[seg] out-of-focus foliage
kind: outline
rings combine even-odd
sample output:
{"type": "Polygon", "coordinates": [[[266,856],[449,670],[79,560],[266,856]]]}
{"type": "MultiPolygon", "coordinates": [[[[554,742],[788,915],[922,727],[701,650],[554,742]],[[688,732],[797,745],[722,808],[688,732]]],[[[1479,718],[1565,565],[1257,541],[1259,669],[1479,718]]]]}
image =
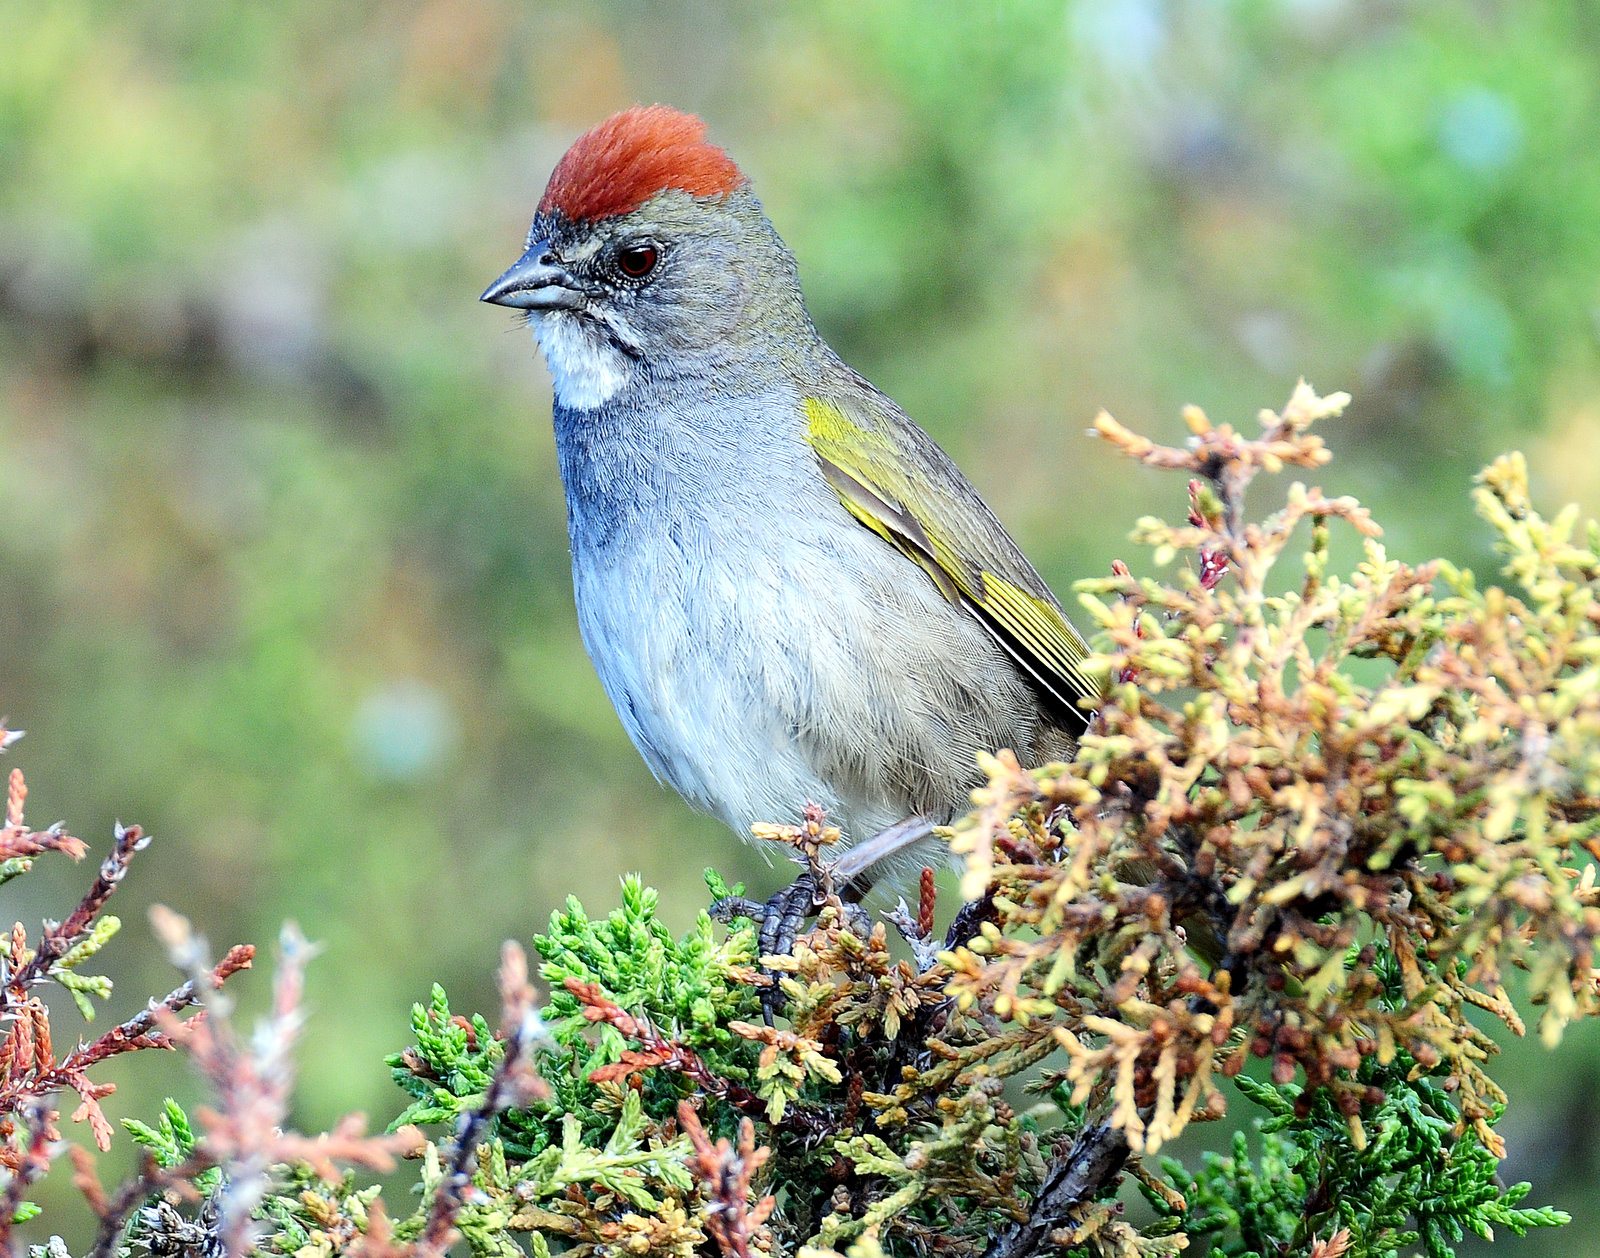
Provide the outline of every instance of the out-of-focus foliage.
{"type": "MultiPolygon", "coordinates": [[[[1099,406],[1137,422],[1196,400],[1217,414],[1244,414],[1302,373],[1353,392],[1334,492],[1354,491],[1386,522],[1389,553],[1487,567],[1490,532],[1472,522],[1462,490],[1477,467],[1512,444],[1524,446],[1538,497],[1599,507],[1600,69],[1586,0],[1015,0],[932,15],[915,1],[396,0],[350,5],[0,0],[0,706],[29,733],[37,811],[103,835],[120,809],[158,835],[149,880],[219,938],[266,938],[290,915],[329,948],[310,995],[331,1028],[302,1081],[307,1124],[384,1098],[365,1065],[404,1036],[404,1010],[437,979],[471,1006],[485,941],[526,934],[568,895],[608,904],[619,873],[639,869],[688,927],[702,864],[779,879],[652,783],[600,694],[575,633],[544,373],[525,334],[473,298],[513,257],[547,170],[578,130],[635,99],[699,109],[744,166],[798,257],[811,303],[829,339],[948,445],[1057,588],[1105,572],[1130,517],[1167,510],[1166,488],[1080,436],[1099,406]]],[[[1593,1067],[1540,1060],[1523,1120],[1543,1135],[1514,1177],[1594,1176],[1593,1067]]],[[[44,867],[9,893],[30,922],[59,898],[44,867]]],[[[165,1083],[134,1080],[110,1103],[113,1116],[154,1114],[165,1083]]],[[[127,948],[109,960],[121,993],[156,991],[165,975],[131,971],[127,948]]]]}
{"type": "MultiPolygon", "coordinates": [[[[300,1027],[303,965],[312,951],[293,927],[285,927],[272,1021],[263,1021],[246,1050],[227,1022],[232,1002],[222,985],[253,963],[254,946],[237,944],[214,966],[186,919],[159,905],[151,911],[153,923],[188,979],[162,997],[149,997],[135,1015],[93,1037],[70,1042],[57,1028],[46,1000],[52,986],[65,991],[87,1021],[113,992],[110,979],[80,972],[119,931],[120,920],[104,910],[150,842],[139,826],[117,827],[107,855],[74,908],[62,920],[46,919],[35,939],[17,921],[0,945],[0,1250],[9,1255],[25,1252],[16,1226],[46,1213],[35,1198],[54,1165],[71,1163],[73,1183],[87,1207],[96,1258],[118,1258],[129,1218],[140,1216],[150,1253],[192,1252],[202,1240],[217,1254],[241,1254],[259,1208],[288,1235],[304,1235],[306,1188],[318,1181],[340,1186],[344,1167],[357,1164],[369,1172],[393,1171],[397,1152],[421,1153],[422,1138],[414,1127],[376,1138],[365,1137],[363,1119],[354,1115],[311,1141],[284,1130],[292,1078],[288,1052],[300,1027]],[[169,1099],[154,1126],[125,1119],[132,1145],[143,1151],[140,1171],[110,1193],[101,1182],[90,1146],[105,1154],[113,1148],[114,1130],[101,1103],[119,1090],[106,1076],[111,1061],[184,1048],[212,1088],[220,1109],[203,1111],[205,1138],[199,1140],[182,1106],[169,1099]],[[65,1099],[77,1095],[71,1121],[87,1128],[89,1139],[77,1143],[61,1138],[65,1099]],[[172,1206],[185,1195],[206,1198],[199,1220],[184,1219],[172,1206]],[[152,1237],[158,1229],[187,1244],[163,1249],[152,1237]],[[167,1189],[173,1199],[153,1199],[167,1189]]],[[[82,859],[89,848],[59,824],[37,831],[24,820],[28,788],[20,769],[10,771],[0,832],[0,883],[34,873],[34,858],[51,852],[82,859]]],[[[330,1193],[325,1217],[348,1222],[377,1194],[354,1188],[353,1179],[345,1192],[330,1193]]],[[[27,1251],[56,1258],[70,1252],[59,1234],[27,1251]]],[[[0,724],[0,752],[22,736],[0,724]]]]}
{"type": "MultiPolygon", "coordinates": [[[[238,944],[214,969],[208,966],[162,998],[149,997],[144,1008],[127,1020],[89,1038],[69,1035],[52,1016],[52,1007],[76,1006],[75,1015],[91,1022],[114,988],[108,976],[81,972],[121,930],[120,918],[104,911],[137,857],[151,842],[138,826],[117,827],[111,847],[74,907],[61,918],[46,918],[36,936],[16,921],[0,940],[0,1165],[5,1182],[0,1213],[0,1250],[15,1251],[13,1224],[34,1217],[39,1207],[27,1199],[65,1148],[59,1125],[64,1097],[77,1094],[71,1121],[86,1125],[90,1142],[103,1153],[112,1146],[113,1129],[101,1103],[117,1091],[117,1084],[105,1078],[110,1060],[151,1050],[170,1050],[197,1025],[191,1008],[207,998],[223,999],[219,991],[225,980],[251,964],[255,948],[238,944]],[[52,988],[70,999],[51,999],[52,988]]],[[[56,852],[80,861],[90,849],[58,823],[40,831],[26,822],[27,785],[20,767],[8,773],[3,816],[0,820],[0,884],[32,875],[37,857],[56,852]]],[[[159,1130],[146,1128],[138,1137],[175,1150],[184,1142],[182,1132],[165,1119],[159,1130]]],[[[6,750],[22,735],[0,724],[0,751],[6,750]]]]}

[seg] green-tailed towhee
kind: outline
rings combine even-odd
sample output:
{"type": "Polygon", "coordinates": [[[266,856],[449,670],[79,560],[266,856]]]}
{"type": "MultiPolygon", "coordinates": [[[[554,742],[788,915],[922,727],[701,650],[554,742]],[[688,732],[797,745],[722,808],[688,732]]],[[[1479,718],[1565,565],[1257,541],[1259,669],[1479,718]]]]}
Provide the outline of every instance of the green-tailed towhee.
{"type": "Polygon", "coordinates": [[[962,811],[978,778],[977,753],[1010,747],[1027,766],[1070,755],[1100,681],[1084,669],[1086,647],[1047,586],[950,458],[898,406],[842,362],[817,333],[803,301],[795,263],[738,168],[692,115],[658,106],[629,108],[580,136],[557,165],[535,215],[524,254],[481,298],[525,311],[554,379],[554,428],[567,505],[577,606],[584,642],[626,729],[656,776],[748,838],[753,822],[796,821],[808,801],[822,805],[850,844],[835,870],[843,882],[867,883],[874,866],[962,811]]]}

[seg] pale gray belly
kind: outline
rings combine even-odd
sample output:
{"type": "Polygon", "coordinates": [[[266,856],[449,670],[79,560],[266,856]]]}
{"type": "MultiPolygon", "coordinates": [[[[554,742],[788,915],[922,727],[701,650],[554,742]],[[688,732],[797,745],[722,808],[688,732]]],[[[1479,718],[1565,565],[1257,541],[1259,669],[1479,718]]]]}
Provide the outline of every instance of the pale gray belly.
{"type": "Polygon", "coordinates": [[[779,517],[733,524],[684,520],[638,532],[624,523],[593,551],[575,554],[575,589],[584,641],[627,731],[657,776],[747,838],[754,821],[796,821],[806,803],[821,803],[849,838],[864,838],[914,812],[942,821],[963,807],[977,778],[976,754],[1009,745],[1027,761],[1038,758],[1042,735],[1033,695],[975,618],[949,603],[911,562],[826,500],[810,521],[779,517]]]}

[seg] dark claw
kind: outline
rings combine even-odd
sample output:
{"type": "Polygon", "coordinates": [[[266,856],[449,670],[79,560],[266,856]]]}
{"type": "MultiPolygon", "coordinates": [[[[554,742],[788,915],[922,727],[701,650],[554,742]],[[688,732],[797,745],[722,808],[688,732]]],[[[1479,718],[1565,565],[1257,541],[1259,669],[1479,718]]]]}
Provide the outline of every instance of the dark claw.
{"type": "MultiPolygon", "coordinates": [[[[730,896],[717,900],[710,906],[709,913],[714,920],[725,922],[744,918],[760,923],[758,942],[760,955],[791,955],[796,941],[808,920],[815,915],[819,907],[815,881],[809,874],[802,874],[788,887],[775,894],[764,904],[744,897],[730,896]]],[[[771,985],[762,989],[763,1016],[769,1027],[786,1004],[775,971],[763,968],[762,973],[771,980],[771,985]]],[[[845,926],[864,940],[873,929],[870,915],[856,902],[843,901],[845,926]]]]}
{"type": "Polygon", "coordinates": [[[736,920],[743,919],[761,922],[765,913],[765,906],[760,902],[741,896],[730,895],[718,899],[709,906],[708,913],[712,920],[724,924],[729,924],[736,920]]]}
{"type": "MultiPolygon", "coordinates": [[[[741,918],[759,923],[758,945],[759,955],[789,955],[805,923],[817,910],[815,882],[809,874],[802,874],[788,887],[777,893],[764,903],[740,896],[723,897],[710,905],[709,914],[715,920],[726,923],[741,918]]],[[[786,999],[777,985],[778,974],[764,967],[761,972],[771,981],[761,994],[764,1019],[769,1026],[774,1024],[775,1016],[782,1011],[786,999]]]]}
{"type": "MultiPolygon", "coordinates": [[[[792,884],[769,899],[764,907],[759,935],[759,950],[762,955],[792,955],[794,943],[805,923],[817,911],[815,882],[809,874],[802,874],[792,884]]],[[[784,1008],[785,998],[777,984],[779,975],[769,970],[763,970],[774,982],[762,992],[763,1015],[767,1025],[773,1025],[775,1017],[784,1008]]]]}
{"type": "Polygon", "coordinates": [[[860,939],[867,940],[873,931],[873,922],[871,916],[854,900],[846,899],[841,901],[844,925],[860,939]]]}
{"type": "MultiPolygon", "coordinates": [[[[869,937],[874,924],[858,902],[872,886],[871,867],[928,837],[934,824],[921,816],[910,816],[846,851],[829,867],[818,862],[815,874],[807,872],[762,905],[740,896],[723,897],[712,904],[709,911],[714,920],[728,922],[741,917],[760,923],[759,946],[761,955],[789,955],[807,919],[815,915],[823,897],[818,895],[818,876],[837,892],[844,909],[844,924],[862,939],[869,937]]],[[[763,1018],[770,1027],[785,1003],[774,972],[763,970],[772,983],[762,991],[763,1018]]]]}

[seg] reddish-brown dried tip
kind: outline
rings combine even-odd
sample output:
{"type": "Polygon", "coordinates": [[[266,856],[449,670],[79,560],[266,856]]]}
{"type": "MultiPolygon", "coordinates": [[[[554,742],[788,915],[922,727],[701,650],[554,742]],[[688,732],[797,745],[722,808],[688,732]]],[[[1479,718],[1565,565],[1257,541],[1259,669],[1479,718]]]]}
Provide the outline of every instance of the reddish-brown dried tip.
{"type": "Polygon", "coordinates": [[[558,164],[537,209],[542,214],[556,209],[571,220],[596,220],[630,212],[664,189],[679,189],[696,196],[724,196],[745,184],[745,176],[722,149],[705,141],[706,124],[696,116],[662,105],[631,107],[602,122],[577,139],[558,164]]]}

